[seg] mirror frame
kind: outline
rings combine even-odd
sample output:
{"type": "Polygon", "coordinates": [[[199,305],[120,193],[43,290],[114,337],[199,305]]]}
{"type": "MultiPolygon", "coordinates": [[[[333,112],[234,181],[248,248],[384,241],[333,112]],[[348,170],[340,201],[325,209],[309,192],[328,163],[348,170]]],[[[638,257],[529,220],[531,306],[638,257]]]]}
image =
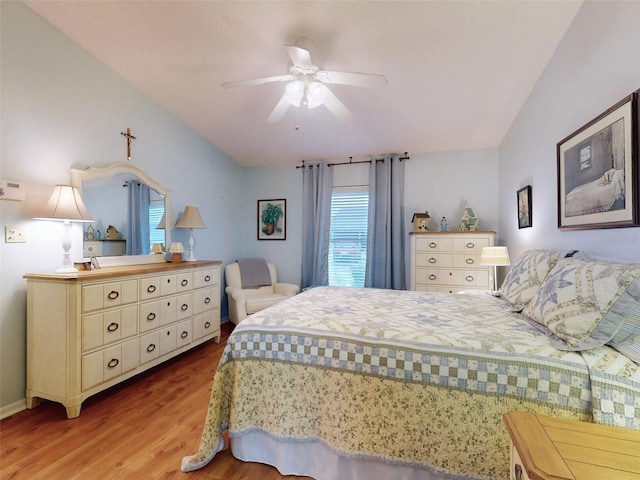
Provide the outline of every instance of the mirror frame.
{"type": "MultiPolygon", "coordinates": [[[[170,191],[139,168],[131,164],[122,162],[116,162],[102,167],[88,167],[85,169],[71,169],[71,184],[79,189],[80,193],[82,194],[84,182],[99,179],[112,177],[121,174],[127,174],[134,175],[151,188],[157,191],[159,194],[164,195],[165,219],[165,248],[168,250],[171,244],[171,230],[170,191]]],[[[100,257],[99,262],[101,266],[132,265],[136,264],[157,263],[166,261],[166,254],[164,255],[133,255],[106,257],[100,257]]]]}

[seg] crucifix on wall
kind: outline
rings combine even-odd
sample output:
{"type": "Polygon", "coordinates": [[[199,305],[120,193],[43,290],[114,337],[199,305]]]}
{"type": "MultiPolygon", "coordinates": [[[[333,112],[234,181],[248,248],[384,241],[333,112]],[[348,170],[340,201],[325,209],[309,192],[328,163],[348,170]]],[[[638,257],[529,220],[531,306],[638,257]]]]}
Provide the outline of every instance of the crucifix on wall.
{"type": "Polygon", "coordinates": [[[131,160],[131,140],[135,140],[137,138],[131,134],[130,129],[131,128],[127,128],[126,133],[121,131],[121,135],[125,136],[127,139],[127,156],[128,160],[131,160]]]}

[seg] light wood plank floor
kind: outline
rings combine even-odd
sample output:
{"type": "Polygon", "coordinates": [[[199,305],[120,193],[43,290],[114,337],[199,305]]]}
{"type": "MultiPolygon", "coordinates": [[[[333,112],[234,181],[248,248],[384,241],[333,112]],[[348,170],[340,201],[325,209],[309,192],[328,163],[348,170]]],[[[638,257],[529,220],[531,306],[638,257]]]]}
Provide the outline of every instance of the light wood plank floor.
{"type": "Polygon", "coordinates": [[[39,407],[21,412],[0,421],[0,479],[92,480],[119,479],[151,480],[170,479],[197,480],[209,479],[222,480],[253,480],[308,479],[308,477],[281,476],[275,468],[261,464],[241,462],[233,457],[228,449],[218,454],[210,464],[200,470],[186,474],[180,471],[181,457],[197,452],[208,404],[214,374],[232,325],[226,322],[222,327],[222,340],[219,345],[209,342],[166,363],[86,400],[82,406],[80,417],[67,420],[64,407],[58,403],[43,401],[39,407]]]}

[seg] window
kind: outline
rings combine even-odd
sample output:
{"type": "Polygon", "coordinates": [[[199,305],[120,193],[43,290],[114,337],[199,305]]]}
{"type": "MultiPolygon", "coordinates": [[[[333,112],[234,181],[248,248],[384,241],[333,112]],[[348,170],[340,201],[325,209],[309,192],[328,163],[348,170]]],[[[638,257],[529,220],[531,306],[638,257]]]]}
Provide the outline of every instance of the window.
{"type": "Polygon", "coordinates": [[[580,158],[580,170],[583,170],[591,167],[591,146],[589,145],[585,145],[587,146],[582,147],[579,152],[580,158]]]}
{"type": "Polygon", "coordinates": [[[336,286],[343,286],[364,287],[364,280],[366,264],[367,236],[368,210],[368,186],[362,187],[338,187],[333,189],[331,204],[331,214],[329,252],[329,285],[336,286]]]}
{"type": "Polygon", "coordinates": [[[159,201],[152,201],[149,206],[149,226],[150,248],[152,247],[154,243],[160,243],[164,244],[165,240],[165,229],[156,229],[156,227],[159,223],[164,213],[164,200],[159,201]]]}

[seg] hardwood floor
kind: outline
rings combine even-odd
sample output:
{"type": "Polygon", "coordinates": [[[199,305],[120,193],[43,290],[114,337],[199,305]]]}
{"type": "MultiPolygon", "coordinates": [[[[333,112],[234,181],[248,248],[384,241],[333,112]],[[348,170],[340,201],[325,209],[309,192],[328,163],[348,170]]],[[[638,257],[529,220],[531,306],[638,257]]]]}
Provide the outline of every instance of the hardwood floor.
{"type": "Polygon", "coordinates": [[[309,477],[282,476],[273,466],[242,462],[232,456],[228,447],[203,469],[189,473],[181,473],[180,466],[182,457],[197,452],[208,404],[213,377],[232,325],[226,322],[222,327],[222,339],[220,345],[210,342],[86,400],[82,406],[80,417],[67,420],[64,407],[57,403],[45,401],[37,408],[21,412],[0,421],[0,478],[4,480],[15,479],[46,480],[99,479],[127,479],[146,480],[173,479],[196,480],[210,479],[221,480],[253,480],[308,479],[309,477]]]}

